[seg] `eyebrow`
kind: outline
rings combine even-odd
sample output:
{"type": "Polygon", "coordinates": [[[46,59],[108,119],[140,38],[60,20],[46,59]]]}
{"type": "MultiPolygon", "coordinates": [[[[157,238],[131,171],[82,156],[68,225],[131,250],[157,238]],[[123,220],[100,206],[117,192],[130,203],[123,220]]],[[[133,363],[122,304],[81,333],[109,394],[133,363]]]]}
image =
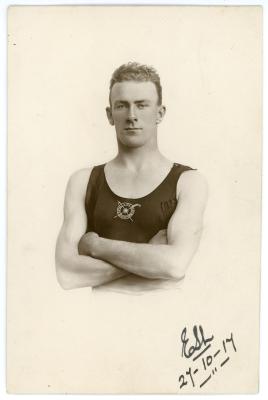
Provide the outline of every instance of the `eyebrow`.
{"type": "MultiPolygon", "coordinates": [[[[144,99],[142,100],[138,100],[133,102],[136,104],[143,103],[148,102],[146,103],[150,103],[150,100],[144,99]]],[[[117,100],[116,99],[115,104],[120,103],[125,104],[129,104],[129,102],[124,100],[117,100]]]]}

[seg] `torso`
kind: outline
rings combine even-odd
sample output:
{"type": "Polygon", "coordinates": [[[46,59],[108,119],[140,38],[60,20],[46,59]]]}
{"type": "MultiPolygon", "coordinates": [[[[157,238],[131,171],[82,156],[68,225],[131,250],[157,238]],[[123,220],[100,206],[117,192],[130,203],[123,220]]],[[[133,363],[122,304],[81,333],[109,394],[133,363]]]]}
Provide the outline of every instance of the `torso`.
{"type": "Polygon", "coordinates": [[[177,194],[178,181],[181,174],[192,168],[174,162],[165,172],[163,169],[160,175],[158,170],[152,170],[152,174],[145,173],[142,180],[141,175],[137,176],[131,176],[124,171],[116,171],[109,168],[109,164],[103,164],[95,167],[92,171],[88,184],[85,202],[85,207],[87,214],[88,221],[87,232],[92,231],[96,232],[100,236],[110,239],[141,243],[147,243],[159,231],[167,228],[168,222],[176,208],[178,199],[177,194]]]}
{"type": "MultiPolygon", "coordinates": [[[[123,170],[112,168],[111,164],[108,163],[103,166],[103,178],[101,184],[111,197],[109,197],[108,202],[126,201],[127,199],[134,204],[144,199],[149,201],[145,205],[150,212],[145,212],[145,218],[142,218],[141,223],[146,223],[155,222],[159,217],[159,208],[157,212],[157,205],[152,207],[149,202],[155,192],[164,195],[166,191],[161,190],[175,169],[178,168],[182,171],[177,174],[178,178],[169,182],[174,186],[168,197],[172,194],[173,200],[172,209],[175,210],[180,192],[180,174],[186,170],[190,170],[192,168],[170,162],[160,168],[156,168],[150,171],[140,173],[135,175],[123,170]]],[[[103,219],[98,229],[103,230],[103,224],[106,225],[104,230],[108,235],[104,232],[104,236],[120,240],[134,241],[139,242],[147,242],[149,237],[153,236],[152,232],[147,235],[147,240],[144,236],[137,239],[135,237],[137,232],[147,230],[141,225],[139,229],[136,223],[136,227],[128,220],[123,221],[118,218],[114,218],[114,210],[109,215],[110,204],[104,204],[102,200],[95,203],[99,211],[95,215],[99,219],[103,219]],[[107,216],[108,218],[108,225],[116,223],[115,229],[107,228],[107,216]],[[126,237],[129,229],[134,230],[130,237],[126,237]]],[[[173,288],[175,289],[180,286],[180,282],[170,282],[159,280],[150,280],[130,275],[111,282],[98,289],[101,290],[109,290],[135,294],[173,288]]],[[[167,223],[170,216],[159,222],[155,227],[156,231],[160,228],[166,228],[167,223]]],[[[86,174],[86,183],[87,187],[86,194],[88,198],[88,188],[91,175],[94,168],[90,168],[86,174]]],[[[94,214],[93,209],[87,209],[87,198],[86,201],[86,210],[89,223],[90,214],[94,214]]],[[[91,228],[87,230],[95,230],[91,228]]]]}

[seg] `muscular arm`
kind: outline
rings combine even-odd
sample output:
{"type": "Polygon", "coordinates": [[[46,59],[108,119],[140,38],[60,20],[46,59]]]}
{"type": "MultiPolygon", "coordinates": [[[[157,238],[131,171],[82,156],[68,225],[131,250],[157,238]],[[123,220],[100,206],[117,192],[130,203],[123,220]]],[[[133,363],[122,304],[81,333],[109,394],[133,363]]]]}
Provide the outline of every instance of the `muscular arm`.
{"type": "Polygon", "coordinates": [[[196,171],[188,171],[183,173],[179,181],[178,191],[179,201],[176,209],[169,222],[167,232],[167,244],[139,244],[102,238],[92,233],[87,234],[84,238],[84,244],[87,248],[88,253],[94,257],[113,264],[130,272],[144,277],[150,279],[159,279],[178,280],[182,278],[198,247],[202,233],[203,217],[207,199],[207,185],[205,179],[196,171]]]}
{"type": "Polygon", "coordinates": [[[63,225],[59,234],[56,246],[56,267],[57,277],[60,284],[64,289],[69,289],[89,286],[91,287],[101,285],[129,274],[130,273],[114,266],[112,262],[78,254],[78,244],[81,237],[86,232],[87,222],[87,218],[84,203],[87,184],[89,178],[90,170],[86,169],[77,172],[69,180],[66,191],[64,207],[64,220],[63,225]]]}

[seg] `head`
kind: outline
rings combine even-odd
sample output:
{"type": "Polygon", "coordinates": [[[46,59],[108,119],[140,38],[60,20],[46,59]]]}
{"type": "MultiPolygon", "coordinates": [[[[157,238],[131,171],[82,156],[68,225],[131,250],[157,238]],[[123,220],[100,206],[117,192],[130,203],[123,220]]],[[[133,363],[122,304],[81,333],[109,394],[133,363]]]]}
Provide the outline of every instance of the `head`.
{"type": "Polygon", "coordinates": [[[107,114],[110,124],[115,126],[117,138],[120,142],[128,146],[133,147],[140,146],[149,141],[156,141],[157,126],[163,118],[165,113],[165,108],[162,104],[162,89],[159,76],[155,69],[149,66],[139,64],[135,62],[130,62],[119,67],[113,74],[110,83],[110,89],[109,100],[110,106],[106,108],[107,114]]]}

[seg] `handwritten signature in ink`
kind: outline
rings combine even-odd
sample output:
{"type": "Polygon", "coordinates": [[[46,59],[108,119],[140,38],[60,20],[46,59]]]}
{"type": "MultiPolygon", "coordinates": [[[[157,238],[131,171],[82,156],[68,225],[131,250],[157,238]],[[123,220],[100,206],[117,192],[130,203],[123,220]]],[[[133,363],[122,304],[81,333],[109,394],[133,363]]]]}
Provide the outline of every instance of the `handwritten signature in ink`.
{"type": "Polygon", "coordinates": [[[187,336],[187,328],[185,327],[182,331],[181,335],[182,349],[182,357],[189,358],[191,358],[194,354],[196,352],[202,349],[202,347],[204,348],[202,352],[196,356],[194,360],[197,358],[211,346],[210,342],[214,339],[214,338],[213,334],[211,337],[206,338],[204,332],[204,331],[201,325],[197,326],[198,325],[194,325],[193,330],[193,337],[195,341],[195,343],[191,345],[189,343],[190,339],[187,336]]]}

